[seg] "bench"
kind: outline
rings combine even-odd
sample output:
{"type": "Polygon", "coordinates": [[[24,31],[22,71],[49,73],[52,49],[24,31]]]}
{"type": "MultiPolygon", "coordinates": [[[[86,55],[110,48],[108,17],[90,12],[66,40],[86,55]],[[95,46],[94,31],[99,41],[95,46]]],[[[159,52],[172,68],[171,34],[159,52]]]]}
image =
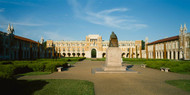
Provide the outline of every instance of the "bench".
{"type": "Polygon", "coordinates": [[[160,70],[162,71],[169,72],[169,69],[171,68],[167,68],[161,67],[160,70]]]}
{"type": "Polygon", "coordinates": [[[146,68],[146,64],[141,64],[141,67],[146,68]]]}
{"type": "Polygon", "coordinates": [[[57,67],[58,72],[61,72],[63,67],[57,67]]]}
{"type": "Polygon", "coordinates": [[[71,64],[67,64],[68,68],[69,67],[73,66],[71,64]]]}

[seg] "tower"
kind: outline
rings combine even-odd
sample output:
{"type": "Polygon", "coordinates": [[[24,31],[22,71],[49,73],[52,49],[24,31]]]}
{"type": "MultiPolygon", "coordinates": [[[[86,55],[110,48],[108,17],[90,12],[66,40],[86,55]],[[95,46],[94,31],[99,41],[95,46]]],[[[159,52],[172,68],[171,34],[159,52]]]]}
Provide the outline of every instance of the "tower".
{"type": "Polygon", "coordinates": [[[11,27],[9,23],[7,30],[9,35],[10,34],[13,34],[14,33],[14,29],[13,24],[11,27]]]}
{"type": "Polygon", "coordinates": [[[184,59],[186,51],[185,46],[185,44],[186,40],[185,42],[186,38],[185,39],[187,32],[186,34],[187,30],[186,24],[185,23],[183,28],[181,24],[181,26],[179,32],[180,30],[179,38],[179,42],[180,48],[179,46],[180,50],[180,58],[183,59],[184,59]]]}
{"type": "Polygon", "coordinates": [[[145,40],[145,44],[149,43],[148,42],[148,37],[146,37],[145,40]]]}
{"type": "Polygon", "coordinates": [[[40,43],[42,44],[44,42],[44,38],[42,36],[41,39],[40,43]]]}

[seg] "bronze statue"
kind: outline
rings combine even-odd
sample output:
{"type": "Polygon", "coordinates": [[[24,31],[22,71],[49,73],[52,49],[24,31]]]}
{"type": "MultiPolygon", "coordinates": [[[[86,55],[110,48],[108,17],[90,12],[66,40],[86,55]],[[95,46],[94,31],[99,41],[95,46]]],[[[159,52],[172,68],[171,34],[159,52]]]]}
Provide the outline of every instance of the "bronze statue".
{"type": "Polygon", "coordinates": [[[109,47],[118,47],[118,40],[116,35],[113,31],[111,35],[110,34],[109,47]]]}

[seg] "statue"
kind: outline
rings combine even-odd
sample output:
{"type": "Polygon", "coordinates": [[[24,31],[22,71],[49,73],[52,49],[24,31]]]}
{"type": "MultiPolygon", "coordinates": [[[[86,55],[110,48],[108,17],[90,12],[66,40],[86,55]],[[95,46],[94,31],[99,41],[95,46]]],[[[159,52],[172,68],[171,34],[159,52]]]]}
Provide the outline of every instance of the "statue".
{"type": "Polygon", "coordinates": [[[118,47],[118,40],[116,35],[113,31],[111,35],[110,34],[109,47],[118,47]]]}

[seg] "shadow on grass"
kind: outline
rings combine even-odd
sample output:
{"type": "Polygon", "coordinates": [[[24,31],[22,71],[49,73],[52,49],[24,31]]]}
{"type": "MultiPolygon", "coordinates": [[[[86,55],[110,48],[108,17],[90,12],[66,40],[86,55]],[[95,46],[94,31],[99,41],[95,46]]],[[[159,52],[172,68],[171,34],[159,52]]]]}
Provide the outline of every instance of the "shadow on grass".
{"type": "Polygon", "coordinates": [[[0,91],[1,95],[33,95],[34,92],[40,90],[47,84],[48,84],[48,82],[41,80],[0,80],[0,85],[1,93],[0,91]]]}

